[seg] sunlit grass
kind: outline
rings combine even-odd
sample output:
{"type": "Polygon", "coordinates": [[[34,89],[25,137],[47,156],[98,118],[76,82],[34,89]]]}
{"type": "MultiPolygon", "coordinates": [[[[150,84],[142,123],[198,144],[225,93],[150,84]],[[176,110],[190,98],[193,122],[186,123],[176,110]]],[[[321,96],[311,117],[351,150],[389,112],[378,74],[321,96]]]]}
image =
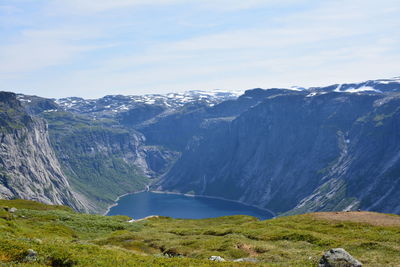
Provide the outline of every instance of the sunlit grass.
{"type": "Polygon", "coordinates": [[[0,208],[0,262],[11,263],[15,266],[213,266],[217,264],[206,259],[213,255],[218,255],[229,261],[239,258],[249,257],[259,259],[259,264],[228,262],[220,266],[315,266],[324,251],[334,247],[343,247],[367,266],[400,266],[400,226],[377,226],[372,224],[322,219],[312,214],[284,217],[264,221],[248,216],[230,216],[211,219],[194,220],[174,219],[164,217],[154,218],[134,223],[126,222],[131,218],[124,216],[104,216],[75,213],[68,208],[60,206],[50,206],[28,201],[0,201],[0,206],[14,207],[18,209],[14,214],[0,208]],[[31,264],[24,261],[28,248],[38,252],[37,260],[31,264]]]}

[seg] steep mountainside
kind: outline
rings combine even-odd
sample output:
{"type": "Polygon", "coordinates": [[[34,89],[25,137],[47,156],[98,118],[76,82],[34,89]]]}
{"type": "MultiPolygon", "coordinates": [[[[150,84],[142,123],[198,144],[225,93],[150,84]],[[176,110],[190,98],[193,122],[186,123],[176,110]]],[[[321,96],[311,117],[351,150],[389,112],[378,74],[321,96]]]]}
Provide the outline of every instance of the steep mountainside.
{"type": "MultiPolygon", "coordinates": [[[[291,88],[253,89],[238,97],[236,92],[215,91],[211,92],[191,91],[185,93],[161,95],[127,96],[116,95],[90,100],[74,97],[55,100],[34,96],[18,95],[18,99],[25,109],[17,113],[1,112],[3,129],[14,129],[27,120],[36,125],[44,124],[39,117],[47,121],[52,149],[61,166],[60,175],[67,178],[73,189],[80,194],[85,207],[93,212],[103,212],[119,195],[145,189],[151,184],[151,189],[224,197],[267,208],[277,213],[302,213],[312,211],[365,209],[379,211],[400,213],[399,199],[395,193],[399,191],[400,161],[399,111],[400,103],[400,78],[393,78],[354,83],[308,88],[295,87],[291,88]],[[10,114],[19,115],[12,119],[10,114]]],[[[38,169],[31,165],[25,175],[32,180],[31,169],[38,169]]],[[[25,144],[16,140],[14,146],[25,144]]],[[[14,166],[24,159],[18,159],[14,166]]],[[[11,191],[15,186],[7,186],[11,191]]]]}
{"type": "MultiPolygon", "coordinates": [[[[309,91],[287,92],[282,91],[263,98],[262,102],[221,127],[208,131],[186,148],[180,159],[158,185],[157,189],[223,197],[237,200],[267,208],[280,213],[289,211],[297,213],[320,210],[364,209],[395,212],[400,213],[397,191],[400,183],[399,163],[400,140],[399,132],[400,122],[400,96],[396,94],[385,94],[373,92],[355,94],[334,92],[310,93],[309,91]]],[[[243,97],[253,92],[248,91],[243,97]]]]}
{"type": "Polygon", "coordinates": [[[50,144],[46,123],[42,120],[38,118],[34,118],[27,114],[14,93],[0,92],[0,137],[1,141],[0,150],[0,198],[21,198],[37,200],[45,203],[62,204],[71,206],[78,210],[85,210],[83,204],[77,199],[77,195],[72,192],[68,182],[61,170],[60,165],[50,144]]]}
{"type": "MultiPolygon", "coordinates": [[[[224,100],[236,98],[236,93],[220,91],[209,92],[191,91],[180,94],[155,95],[135,96],[107,96],[100,99],[88,100],[74,97],[62,99],[56,101],[35,96],[18,95],[18,98],[29,113],[42,117],[48,122],[51,141],[64,172],[75,190],[86,197],[86,207],[93,212],[103,212],[119,195],[145,189],[147,185],[153,183],[152,179],[157,178],[168,170],[179,155],[179,151],[168,149],[166,144],[146,142],[146,137],[135,129],[142,125],[150,122],[156,118],[197,109],[201,106],[211,106],[224,100]]],[[[194,132],[190,132],[187,139],[192,136],[194,132]]]]}
{"type": "Polygon", "coordinates": [[[234,100],[228,100],[212,106],[200,104],[192,104],[183,106],[181,109],[158,116],[152,119],[138,125],[134,125],[135,128],[146,136],[146,142],[149,144],[165,146],[171,149],[179,151],[183,151],[189,143],[194,142],[208,131],[209,132],[218,131],[220,125],[228,124],[243,112],[260,103],[264,97],[277,93],[292,92],[291,90],[277,89],[264,90],[260,89],[254,89],[234,100]]]}
{"type": "Polygon", "coordinates": [[[119,195],[145,189],[146,185],[150,183],[150,179],[166,168],[175,155],[153,147],[144,145],[144,138],[140,133],[120,127],[112,120],[98,120],[94,121],[84,117],[66,112],[48,112],[41,115],[48,121],[52,142],[65,173],[69,178],[73,188],[87,197],[91,202],[91,209],[95,211],[104,211],[119,195]]]}

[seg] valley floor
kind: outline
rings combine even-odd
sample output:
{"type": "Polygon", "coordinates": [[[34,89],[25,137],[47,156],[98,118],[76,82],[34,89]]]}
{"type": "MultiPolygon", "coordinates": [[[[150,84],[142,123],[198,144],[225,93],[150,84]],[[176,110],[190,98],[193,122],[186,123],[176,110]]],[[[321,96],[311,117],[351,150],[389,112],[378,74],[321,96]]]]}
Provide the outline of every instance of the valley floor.
{"type": "Polygon", "coordinates": [[[341,212],[319,213],[282,217],[263,221],[247,216],[231,216],[209,219],[193,220],[175,219],[164,217],[155,217],[135,222],[128,222],[131,218],[124,216],[105,216],[76,213],[64,206],[50,206],[31,201],[19,200],[0,200],[0,266],[7,266],[316,266],[323,253],[331,248],[342,247],[366,266],[400,266],[400,216],[368,212],[341,212]],[[222,257],[228,261],[224,263],[213,262],[207,259],[213,255],[222,257]],[[254,258],[259,263],[232,262],[240,258],[254,258]]]}

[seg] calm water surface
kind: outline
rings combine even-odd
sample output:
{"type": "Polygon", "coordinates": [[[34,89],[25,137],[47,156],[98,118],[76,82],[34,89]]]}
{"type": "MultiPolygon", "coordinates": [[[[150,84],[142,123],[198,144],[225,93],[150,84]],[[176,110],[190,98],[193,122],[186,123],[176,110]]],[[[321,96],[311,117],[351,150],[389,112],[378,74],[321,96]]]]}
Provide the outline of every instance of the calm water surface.
{"type": "Polygon", "coordinates": [[[124,196],[118,201],[118,205],[111,208],[107,215],[126,215],[136,219],[147,217],[145,216],[156,215],[167,216],[175,218],[179,218],[196,219],[216,217],[232,215],[248,215],[256,217],[263,220],[274,217],[269,212],[250,206],[235,202],[217,199],[201,197],[193,197],[181,195],[146,192],[142,192],[124,196]]]}

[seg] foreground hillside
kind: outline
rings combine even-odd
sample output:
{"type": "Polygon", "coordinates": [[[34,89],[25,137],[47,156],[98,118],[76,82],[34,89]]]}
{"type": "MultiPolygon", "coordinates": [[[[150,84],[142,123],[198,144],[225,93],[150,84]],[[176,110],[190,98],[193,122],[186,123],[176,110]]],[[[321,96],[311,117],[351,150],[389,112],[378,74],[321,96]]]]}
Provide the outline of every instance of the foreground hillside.
{"type": "Polygon", "coordinates": [[[245,216],[235,216],[198,220],[183,220],[167,218],[152,218],[135,222],[128,222],[130,218],[123,216],[108,217],[99,215],[79,214],[64,206],[50,206],[30,201],[18,200],[0,200],[0,265],[11,266],[315,266],[324,251],[336,247],[343,247],[366,266],[400,266],[400,216],[367,212],[329,213],[320,213],[283,217],[259,222],[256,218],[245,216]],[[220,256],[226,259],[227,263],[218,263],[207,260],[212,255],[220,256]],[[259,263],[231,262],[239,258],[256,258],[259,263]]]}

